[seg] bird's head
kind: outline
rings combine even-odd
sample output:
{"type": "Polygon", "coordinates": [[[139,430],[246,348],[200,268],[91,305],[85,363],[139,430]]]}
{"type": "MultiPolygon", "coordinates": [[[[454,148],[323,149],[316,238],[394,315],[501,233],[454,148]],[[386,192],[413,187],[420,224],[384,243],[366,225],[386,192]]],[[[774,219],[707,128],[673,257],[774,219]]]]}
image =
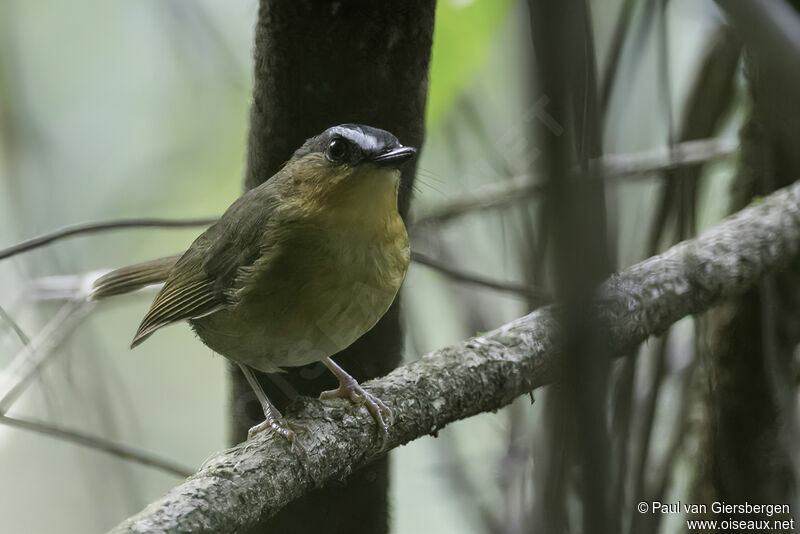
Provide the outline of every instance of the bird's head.
{"type": "Polygon", "coordinates": [[[326,164],[337,172],[344,172],[349,169],[354,169],[364,166],[387,169],[397,169],[416,155],[417,150],[413,147],[403,146],[395,136],[387,131],[365,125],[351,124],[344,124],[329,128],[320,134],[307,140],[293,155],[291,162],[301,161],[310,156],[324,159],[326,164]]]}
{"type": "Polygon", "coordinates": [[[384,130],[364,125],[344,124],[329,128],[320,134],[307,140],[294,154],[283,170],[284,175],[291,182],[295,192],[308,204],[328,209],[348,209],[363,208],[386,199],[393,201],[395,209],[401,167],[416,155],[418,149],[402,145],[394,135],[384,130]]]}

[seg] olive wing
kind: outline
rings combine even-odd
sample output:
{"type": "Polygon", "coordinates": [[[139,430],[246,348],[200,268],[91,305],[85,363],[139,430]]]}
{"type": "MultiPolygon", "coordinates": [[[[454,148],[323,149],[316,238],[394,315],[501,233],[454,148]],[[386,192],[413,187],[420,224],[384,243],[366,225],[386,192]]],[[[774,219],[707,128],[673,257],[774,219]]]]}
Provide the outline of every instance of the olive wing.
{"type": "Polygon", "coordinates": [[[184,320],[197,318],[211,314],[235,303],[237,286],[241,281],[238,275],[254,264],[270,241],[270,225],[277,203],[275,191],[269,186],[269,182],[248,192],[231,205],[218,222],[196,239],[171,270],[164,286],[157,295],[150,309],[143,319],[132,341],[131,348],[140,344],[157,330],[165,326],[184,320]]]}

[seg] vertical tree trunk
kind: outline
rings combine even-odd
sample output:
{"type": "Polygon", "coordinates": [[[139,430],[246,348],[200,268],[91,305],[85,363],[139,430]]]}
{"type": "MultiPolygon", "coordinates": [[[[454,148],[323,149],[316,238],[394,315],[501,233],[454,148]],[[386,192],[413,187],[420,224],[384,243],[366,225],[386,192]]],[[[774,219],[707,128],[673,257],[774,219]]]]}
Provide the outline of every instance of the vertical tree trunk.
{"type": "Polygon", "coordinates": [[[610,356],[607,338],[592,311],[591,300],[597,285],[610,274],[613,254],[607,244],[605,196],[602,176],[587,163],[602,154],[602,138],[591,14],[586,0],[529,0],[530,27],[536,66],[532,110],[546,101],[549,120],[536,119],[532,126],[542,157],[540,168],[548,179],[542,219],[547,226],[552,252],[555,293],[563,307],[559,315],[562,329],[563,361],[559,371],[558,385],[548,393],[546,413],[549,440],[542,470],[542,487],[533,492],[542,495],[537,513],[537,532],[567,532],[569,524],[570,475],[575,474],[576,490],[582,503],[579,521],[585,534],[609,533],[606,504],[609,450],[604,411],[610,356]],[[572,170],[577,166],[583,171],[579,180],[572,179],[572,170]]]}
{"type": "MultiPolygon", "coordinates": [[[[709,313],[705,322],[705,362],[708,374],[710,417],[708,448],[709,461],[699,487],[703,501],[791,503],[796,490],[796,471],[793,477],[788,437],[794,426],[793,415],[788,409],[795,401],[784,398],[783,392],[795,388],[789,371],[793,352],[800,338],[797,328],[798,269],[795,265],[785,272],[768,276],[759,288],[717,307],[709,313]]],[[[730,210],[735,211],[748,204],[756,195],[765,195],[796,180],[800,173],[800,162],[796,148],[800,138],[800,117],[793,102],[795,92],[776,63],[767,59],[763,51],[746,47],[745,71],[750,91],[750,114],[740,134],[742,154],[739,173],[733,187],[730,210]]],[[[752,23],[734,19],[735,25],[752,23]]],[[[800,3],[796,0],[791,2],[796,10],[800,3]]]]}
{"type": "MultiPolygon", "coordinates": [[[[251,111],[245,188],[252,188],[272,176],[304,140],[335,124],[362,123],[392,131],[404,144],[421,147],[424,137],[424,118],[428,72],[436,0],[411,0],[400,3],[285,0],[261,0],[255,35],[254,95],[251,111]]],[[[358,471],[339,486],[323,488],[296,502],[251,532],[386,533],[388,526],[388,458],[384,458],[358,471]]],[[[359,381],[385,374],[400,362],[402,341],[397,301],[377,326],[335,359],[359,381]]],[[[260,376],[267,394],[281,410],[295,394],[313,396],[337,384],[321,364],[291,370],[285,374],[260,376]]],[[[232,370],[231,442],[245,440],[247,428],[263,417],[242,375],[232,370]]],[[[415,168],[408,166],[403,173],[400,200],[401,215],[406,215],[415,168]]]]}

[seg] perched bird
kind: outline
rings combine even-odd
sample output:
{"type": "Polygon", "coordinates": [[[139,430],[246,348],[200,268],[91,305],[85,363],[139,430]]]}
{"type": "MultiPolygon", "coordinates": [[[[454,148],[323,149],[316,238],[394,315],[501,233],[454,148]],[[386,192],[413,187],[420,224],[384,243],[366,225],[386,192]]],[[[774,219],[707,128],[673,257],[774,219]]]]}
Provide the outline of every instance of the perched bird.
{"type": "Polygon", "coordinates": [[[406,275],[410,256],[409,240],[397,207],[401,165],[416,155],[416,148],[401,145],[396,137],[387,131],[363,125],[346,124],[330,128],[305,142],[278,173],[234,202],[214,225],[201,234],[185,253],[115,270],[95,281],[94,299],[124,293],[155,283],[164,283],[132,340],[132,349],[162,327],[185,320],[209,348],[238,364],[263,407],[265,421],[250,429],[249,436],[269,427],[294,442],[296,435],[266,396],[252,370],[268,372],[320,361],[338,378],[339,388],[320,394],[323,399],[342,397],[366,406],[385,440],[390,409],[329,358],[369,331],[390,307],[406,275]]]}

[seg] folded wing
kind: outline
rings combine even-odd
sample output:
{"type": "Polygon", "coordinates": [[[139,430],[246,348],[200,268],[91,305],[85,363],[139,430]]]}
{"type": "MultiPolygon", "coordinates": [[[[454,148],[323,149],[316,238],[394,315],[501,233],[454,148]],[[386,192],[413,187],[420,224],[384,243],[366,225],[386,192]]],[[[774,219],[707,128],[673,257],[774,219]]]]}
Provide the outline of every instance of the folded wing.
{"type": "Polygon", "coordinates": [[[249,270],[272,240],[270,224],[277,202],[273,186],[269,182],[250,191],[234,202],[217,223],[207,229],[175,263],[169,272],[164,286],[157,295],[150,309],[143,319],[130,347],[135,347],[160,328],[184,320],[203,317],[235,303],[237,286],[241,280],[240,275],[249,270]]]}
{"type": "Polygon", "coordinates": [[[215,291],[214,279],[202,270],[202,259],[197,250],[189,249],[174,266],[164,286],[157,295],[150,309],[143,319],[131,344],[132,348],[140,344],[158,329],[173,323],[209,314],[225,305],[224,297],[219,291],[215,291]]]}

